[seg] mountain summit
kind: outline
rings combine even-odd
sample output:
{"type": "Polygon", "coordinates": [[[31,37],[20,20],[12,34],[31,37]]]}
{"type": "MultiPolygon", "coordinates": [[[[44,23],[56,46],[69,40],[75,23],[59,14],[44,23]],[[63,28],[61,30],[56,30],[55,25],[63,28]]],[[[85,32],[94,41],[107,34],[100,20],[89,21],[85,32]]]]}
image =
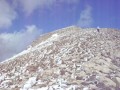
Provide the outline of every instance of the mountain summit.
{"type": "Polygon", "coordinates": [[[120,31],[118,30],[111,29],[105,28],[101,28],[98,33],[97,28],[80,28],[75,26],[71,26],[71,27],[64,28],[41,36],[30,45],[27,49],[11,58],[0,63],[0,90],[120,90],[120,31]]]}

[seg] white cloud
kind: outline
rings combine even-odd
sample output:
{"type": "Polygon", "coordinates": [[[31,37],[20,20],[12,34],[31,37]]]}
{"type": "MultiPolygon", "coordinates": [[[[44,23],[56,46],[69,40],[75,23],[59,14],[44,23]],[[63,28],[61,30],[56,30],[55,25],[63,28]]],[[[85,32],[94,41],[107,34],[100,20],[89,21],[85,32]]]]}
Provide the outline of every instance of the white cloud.
{"type": "Polygon", "coordinates": [[[69,3],[75,3],[78,2],[79,0],[14,0],[15,2],[19,3],[26,15],[29,15],[32,13],[36,10],[40,8],[46,8],[47,7],[47,8],[50,8],[53,4],[56,4],[56,3],[59,4],[59,2],[64,2],[69,4],[69,3]],[[58,2],[58,3],[57,2],[58,2]]]}
{"type": "Polygon", "coordinates": [[[29,15],[35,10],[39,8],[46,7],[47,7],[53,4],[56,0],[18,0],[17,2],[21,4],[19,5],[21,5],[24,12],[28,15],[29,15]]]}
{"type": "Polygon", "coordinates": [[[38,28],[34,25],[30,25],[32,26],[27,26],[26,29],[21,30],[20,32],[8,33],[4,33],[0,34],[0,61],[10,57],[17,53],[18,53],[23,50],[35,39],[40,35],[41,31],[42,30],[38,30],[38,28]]]}
{"type": "Polygon", "coordinates": [[[78,25],[81,27],[91,27],[93,22],[92,13],[92,7],[90,6],[86,6],[86,8],[80,13],[80,17],[78,21],[78,25]]]}
{"type": "Polygon", "coordinates": [[[6,0],[0,0],[0,28],[6,28],[12,25],[12,21],[16,18],[16,13],[6,0]]]}
{"type": "Polygon", "coordinates": [[[59,1],[65,2],[69,4],[70,3],[76,3],[81,0],[61,0],[59,1]]]}

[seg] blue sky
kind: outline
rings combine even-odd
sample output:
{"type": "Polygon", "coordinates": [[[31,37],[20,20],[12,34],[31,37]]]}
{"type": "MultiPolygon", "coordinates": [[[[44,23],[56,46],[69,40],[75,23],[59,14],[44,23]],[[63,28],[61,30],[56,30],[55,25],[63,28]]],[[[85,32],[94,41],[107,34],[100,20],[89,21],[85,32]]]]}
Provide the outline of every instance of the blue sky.
{"type": "Polygon", "coordinates": [[[82,27],[95,27],[99,26],[101,27],[116,28],[120,28],[120,9],[119,11],[120,0],[26,0],[6,0],[6,1],[16,14],[15,18],[10,20],[12,24],[8,27],[6,28],[4,27],[0,28],[2,32],[6,31],[9,32],[18,31],[25,27],[27,25],[35,25],[40,28],[43,29],[43,32],[49,32],[56,29],[72,25],[78,25],[82,27]],[[85,18],[87,23],[87,19],[89,19],[93,21],[88,25],[79,25],[79,23],[80,17],[82,12],[88,8],[91,8],[91,10],[89,10],[84,14],[89,14],[85,16],[87,17],[83,17],[83,19],[85,18]],[[42,3],[41,4],[37,4],[32,2],[42,3]],[[46,4],[46,3],[50,3],[51,4],[46,4]],[[30,5],[33,4],[35,5],[30,5]],[[31,1],[31,3],[29,2],[31,1]]]}
{"type": "Polygon", "coordinates": [[[115,28],[120,29],[120,9],[119,11],[120,0],[0,0],[0,52],[1,50],[0,54],[0,60],[7,58],[21,51],[26,48],[27,44],[28,45],[41,34],[43,33],[47,33],[52,31],[58,29],[73,25],[76,25],[80,27],[92,27],[96,28],[98,26],[102,28],[115,28]]]}

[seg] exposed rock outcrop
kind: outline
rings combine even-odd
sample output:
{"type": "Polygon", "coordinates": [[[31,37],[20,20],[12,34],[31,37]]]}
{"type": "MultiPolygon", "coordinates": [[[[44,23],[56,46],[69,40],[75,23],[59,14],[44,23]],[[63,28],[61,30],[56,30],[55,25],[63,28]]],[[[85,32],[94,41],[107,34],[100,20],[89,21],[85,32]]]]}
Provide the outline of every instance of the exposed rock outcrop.
{"type": "Polygon", "coordinates": [[[96,28],[86,28],[84,29],[73,26],[69,27],[46,34],[42,36],[32,43],[30,47],[19,54],[7,60],[0,63],[0,90],[120,90],[120,31],[118,30],[103,28],[102,27],[98,33],[96,28]]]}

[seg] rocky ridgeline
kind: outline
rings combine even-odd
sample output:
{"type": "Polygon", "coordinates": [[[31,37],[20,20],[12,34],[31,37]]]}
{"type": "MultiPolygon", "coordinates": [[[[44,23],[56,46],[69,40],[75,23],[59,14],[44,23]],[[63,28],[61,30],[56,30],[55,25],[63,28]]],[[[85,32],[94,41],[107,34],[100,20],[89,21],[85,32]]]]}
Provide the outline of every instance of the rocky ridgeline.
{"type": "Polygon", "coordinates": [[[7,60],[0,63],[0,90],[120,90],[120,32],[119,30],[109,29],[106,28],[100,29],[100,32],[97,32],[97,29],[93,28],[88,28],[84,29],[73,26],[71,27],[63,28],[63,29],[52,32],[44,35],[39,38],[30,45],[27,50],[25,50],[19,54],[7,60]]]}

